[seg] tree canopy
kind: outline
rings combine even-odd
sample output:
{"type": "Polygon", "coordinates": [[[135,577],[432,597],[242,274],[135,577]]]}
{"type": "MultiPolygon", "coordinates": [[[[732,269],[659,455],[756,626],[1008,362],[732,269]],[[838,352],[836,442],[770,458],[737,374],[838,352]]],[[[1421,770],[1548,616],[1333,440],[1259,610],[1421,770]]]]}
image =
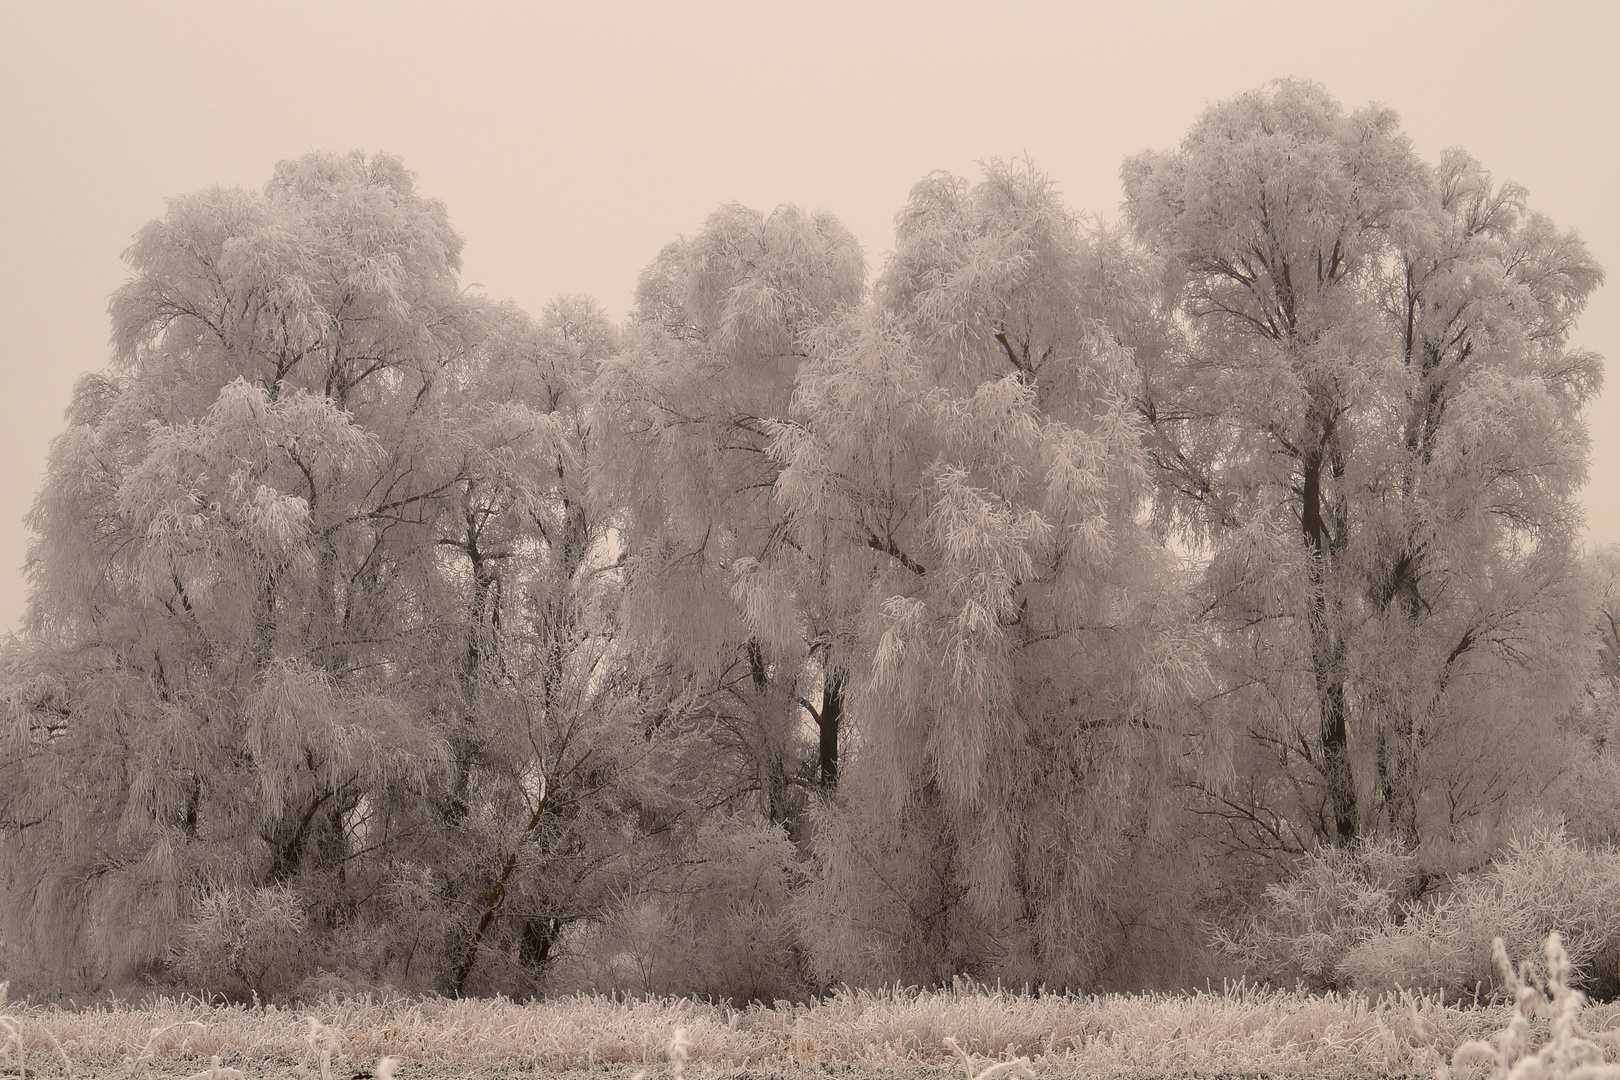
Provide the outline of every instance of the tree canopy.
{"type": "MultiPolygon", "coordinates": [[[[1305,798],[1287,817],[1306,815],[1313,835],[1343,843],[1381,823],[1414,843],[1427,828],[1454,829],[1501,797],[1514,771],[1491,783],[1446,758],[1457,741],[1487,737],[1471,723],[1485,715],[1557,710],[1580,679],[1582,622],[1575,556],[1587,443],[1581,408],[1602,380],[1598,359],[1569,345],[1569,329],[1601,275],[1578,239],[1526,210],[1521,189],[1497,186],[1473,160],[1452,151],[1434,168],[1416,158],[1390,110],[1374,106],[1346,115],[1318,87],[1286,81],[1209,109],[1174,154],[1145,153],[1125,164],[1127,219],[1162,267],[1165,345],[1144,367],[1139,409],[1152,428],[1163,515],[1207,547],[1206,602],[1233,648],[1226,657],[1251,734],[1305,798]],[[1358,779],[1356,757],[1370,757],[1370,786],[1358,779]]],[[[1278,826],[1275,795],[1225,810],[1278,826]]]]}
{"type": "Polygon", "coordinates": [[[1613,553],[1582,554],[1578,505],[1602,360],[1575,344],[1575,323],[1603,276],[1584,246],[1460,150],[1426,162],[1381,105],[1347,112],[1318,86],[1288,79],[1207,109],[1177,149],[1128,159],[1120,229],[1083,219],[1029,161],[922,178],[896,217],[894,252],[872,276],[852,234],[825,210],[723,206],[651,259],[622,324],[587,297],[560,297],[535,317],[461,286],[461,237],[395,157],[319,154],[280,164],[262,191],[212,189],[174,200],[126,251],[130,280],[111,298],[112,362],[79,382],[33,511],[28,624],[4,646],[0,779],[0,971],[44,985],[118,985],[143,977],[196,988],[286,995],[382,984],[455,993],[596,989],[792,998],[832,984],[929,983],[964,973],[1072,988],[1181,985],[1228,970],[1200,927],[1245,912],[1294,857],[1325,847],[1320,867],[1369,866],[1366,841],[1398,845],[1413,888],[1489,857],[1515,813],[1554,804],[1588,837],[1613,836],[1614,700],[1613,553]]]}

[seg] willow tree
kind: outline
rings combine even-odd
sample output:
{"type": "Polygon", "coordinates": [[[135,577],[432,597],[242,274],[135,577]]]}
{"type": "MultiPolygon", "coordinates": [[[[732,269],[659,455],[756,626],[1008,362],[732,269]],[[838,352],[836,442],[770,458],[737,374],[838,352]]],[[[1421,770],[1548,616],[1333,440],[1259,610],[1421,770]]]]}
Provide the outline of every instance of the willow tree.
{"type": "MultiPolygon", "coordinates": [[[[3,858],[6,935],[63,979],[99,980],[188,955],[208,969],[194,914],[255,912],[313,932],[290,935],[306,970],[325,952],[326,967],[433,971],[430,952],[469,951],[463,909],[486,901],[502,859],[478,846],[505,842],[512,803],[544,801],[585,750],[541,688],[564,664],[502,646],[502,627],[540,597],[568,591],[590,539],[574,511],[578,433],[558,404],[591,361],[562,333],[464,294],[456,281],[462,241],[396,158],[318,155],[280,164],[263,193],[214,189],[174,201],[126,252],[132,278],[112,299],[114,357],[107,371],[81,379],[32,516],[29,620],[8,659],[3,858]],[[401,943],[385,924],[400,913],[419,923],[401,943]]],[[[604,683],[579,670],[573,706],[586,710],[604,683]]]]}
{"type": "Polygon", "coordinates": [[[620,633],[619,610],[624,579],[610,534],[613,518],[591,502],[586,472],[600,449],[585,414],[589,384],[617,346],[618,332],[595,301],[577,297],[553,301],[536,321],[509,306],[492,311],[486,339],[456,366],[455,390],[443,394],[452,416],[504,418],[507,437],[461,444],[465,471],[438,511],[429,534],[463,628],[445,641],[460,654],[421,683],[440,689],[440,717],[454,730],[453,779],[420,820],[424,833],[441,838],[426,865],[445,885],[438,907],[464,907],[425,959],[450,989],[534,989],[569,923],[609,908],[613,895],[638,874],[637,831],[626,826],[659,783],[640,770],[659,747],[645,737],[643,717],[661,706],[641,650],[620,633]]]}
{"type": "Polygon", "coordinates": [[[696,235],[668,244],[642,275],[624,348],[595,385],[596,412],[615,449],[601,469],[605,502],[625,508],[622,539],[632,563],[632,611],[642,637],[666,644],[671,676],[687,687],[690,720],[703,730],[709,804],[743,808],[751,799],[772,822],[794,821],[805,803],[805,788],[836,783],[844,658],[841,609],[825,572],[821,538],[790,533],[773,491],[781,465],[769,455],[773,426],[787,417],[802,363],[819,328],[861,302],[865,287],[862,254],[850,234],[831,215],[783,205],[768,215],[732,204],[713,213],[696,235]],[[800,734],[807,715],[818,730],[815,750],[809,753],[800,734]]]}
{"type": "Polygon", "coordinates": [[[1259,759],[1248,787],[1212,792],[1212,809],[1259,846],[1294,848],[1385,829],[1413,843],[1425,832],[1453,833],[1507,796],[1539,742],[1513,730],[1527,717],[1556,715],[1561,687],[1577,685],[1582,623],[1572,556],[1587,449],[1582,407],[1599,383],[1600,361],[1568,344],[1576,316],[1601,277],[1580,242],[1526,209],[1520,188],[1494,185],[1476,162],[1453,152],[1432,168],[1415,156],[1392,111],[1375,105],[1347,114],[1317,86],[1286,80],[1208,109],[1174,153],[1145,153],[1125,163],[1126,212],[1136,235],[1162,263],[1167,300],[1153,348],[1143,349],[1139,410],[1150,430],[1163,514],[1208,556],[1205,608],[1225,646],[1223,699],[1246,726],[1259,759]]]}
{"type": "MultiPolygon", "coordinates": [[[[814,360],[801,369],[792,419],[775,425],[771,454],[783,467],[774,487],[794,534],[832,534],[836,576],[859,589],[861,647],[851,671],[850,713],[860,733],[839,804],[822,808],[815,843],[819,871],[803,907],[813,963],[827,979],[933,981],[964,970],[1071,985],[1133,978],[1113,965],[1123,959],[1121,926],[1159,906],[1173,889],[1161,785],[1189,733],[1179,704],[1198,677],[1198,646],[1177,636],[1185,624],[1178,570],[1146,525],[1147,465],[1131,395],[1140,375],[1108,325],[1112,302],[1109,259],[1036,171],[995,163],[978,185],[944,174],[923,180],[897,218],[896,251],[877,283],[875,304],[821,335],[814,360]],[[1142,893],[1112,887],[1134,877],[1142,893]]],[[[1137,956],[1168,945],[1136,942],[1137,956]]]]}

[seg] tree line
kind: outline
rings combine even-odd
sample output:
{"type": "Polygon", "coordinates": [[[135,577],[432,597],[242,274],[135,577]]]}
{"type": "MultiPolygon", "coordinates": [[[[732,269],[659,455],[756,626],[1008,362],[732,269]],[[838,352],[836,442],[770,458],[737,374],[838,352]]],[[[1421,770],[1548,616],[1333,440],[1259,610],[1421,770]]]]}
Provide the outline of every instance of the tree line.
{"type": "Polygon", "coordinates": [[[600,988],[784,998],[834,984],[931,983],[959,973],[1073,988],[1179,986],[1218,968],[1205,928],[1245,914],[1303,853],[1384,838],[1420,859],[1416,895],[1487,863],[1516,823],[1549,807],[1589,840],[1615,836],[1616,559],[1580,551],[1587,404],[1601,387],[1602,359],[1572,343],[1577,316],[1604,276],[1583,245],[1459,150],[1424,162],[1384,106],[1346,112],[1317,85],[1286,80],[1206,109],[1177,149],[1127,159],[1121,225],[1088,224],[1028,162],[990,162],[977,180],[932,173],[898,212],[893,253],[872,277],[855,238],[828,212],[724,206],[651,260],[622,323],[589,298],[559,298],[535,316],[460,286],[461,237],[395,157],[315,154],[280,164],[263,192],[215,188],[173,200],[125,252],[131,276],[111,299],[112,363],[80,380],[32,512],[27,623],[3,648],[5,726],[0,735],[0,966],[41,986],[123,985],[143,978],[237,993],[383,985],[466,994],[600,988]]]}

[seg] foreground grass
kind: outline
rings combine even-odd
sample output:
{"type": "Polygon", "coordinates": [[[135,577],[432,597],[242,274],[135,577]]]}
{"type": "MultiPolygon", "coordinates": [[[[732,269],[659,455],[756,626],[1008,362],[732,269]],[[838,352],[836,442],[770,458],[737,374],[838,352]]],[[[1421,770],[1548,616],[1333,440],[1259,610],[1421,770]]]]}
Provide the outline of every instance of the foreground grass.
{"type": "MultiPolygon", "coordinates": [[[[977,1069],[1025,1057],[1037,1076],[1433,1076],[1460,1044],[1503,1030],[1514,1016],[1513,1006],[1458,1007],[1425,995],[1312,995],[1239,986],[1190,995],[1028,996],[965,986],[943,991],[843,992],[815,1005],[733,1008],[681,999],[629,1000],[581,996],[524,1004],[496,1000],[334,998],[304,1009],[210,1005],[194,1000],[161,1000],[139,1008],[117,1004],[83,1011],[14,1003],[3,1012],[15,1026],[20,1051],[0,1074],[64,1075],[69,1062],[77,1077],[181,1077],[208,1070],[212,1054],[248,1077],[320,1076],[318,1048],[328,1049],[332,1077],[369,1076],[380,1057],[399,1057],[398,1079],[568,1074],[625,1077],[645,1069],[650,1079],[671,1075],[666,1050],[678,1028],[690,1041],[685,1071],[691,1076],[963,1076],[965,1064],[943,1040],[952,1036],[977,1069]]],[[[1582,1019],[1592,1031],[1620,1025],[1620,1004],[1586,1008],[1582,1019]]],[[[1545,1039],[1548,1021],[1532,1021],[1545,1039]]]]}

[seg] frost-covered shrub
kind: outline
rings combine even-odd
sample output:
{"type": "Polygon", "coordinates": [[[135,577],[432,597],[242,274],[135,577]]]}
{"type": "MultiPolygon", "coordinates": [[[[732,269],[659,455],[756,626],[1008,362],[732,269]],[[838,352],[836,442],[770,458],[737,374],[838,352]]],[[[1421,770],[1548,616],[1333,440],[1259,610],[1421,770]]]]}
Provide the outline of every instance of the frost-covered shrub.
{"type": "Polygon", "coordinates": [[[1364,936],[1345,955],[1339,968],[1350,984],[1367,989],[1421,986],[1459,995],[1503,990],[1487,941],[1500,937],[1515,955],[1534,955],[1550,933],[1559,932],[1572,970],[1573,984],[1602,999],[1614,998],[1620,987],[1620,852],[1610,845],[1586,847],[1559,828],[1539,830],[1512,842],[1480,873],[1458,879],[1442,897],[1404,907],[1401,919],[1389,919],[1364,936]]]}
{"type": "Polygon", "coordinates": [[[1350,986],[1342,963],[1349,952],[1397,918],[1404,904],[1416,894],[1419,872],[1417,858],[1390,840],[1368,840],[1346,848],[1325,847],[1305,857],[1293,878],[1267,887],[1265,907],[1237,934],[1216,927],[1214,934],[1217,946],[1244,965],[1252,976],[1287,987],[1300,982],[1318,993],[1350,986]]]}
{"type": "Polygon", "coordinates": [[[219,886],[200,892],[195,899],[191,919],[186,922],[171,949],[171,961],[175,972],[192,985],[223,993],[273,993],[291,988],[306,976],[306,959],[300,948],[307,923],[305,898],[291,888],[279,885],[254,889],[219,886]]]}
{"type": "Polygon", "coordinates": [[[1296,877],[1267,889],[1267,907],[1239,934],[1217,934],[1217,940],[1255,976],[1286,986],[1298,980],[1315,990],[1423,988],[1461,997],[1504,993],[1488,942],[1502,937],[1511,953],[1533,955],[1551,932],[1561,934],[1574,984],[1602,999],[1614,997],[1620,987],[1620,853],[1613,846],[1585,847],[1560,828],[1541,828],[1510,842],[1483,871],[1455,878],[1427,897],[1416,896],[1417,858],[1385,842],[1374,842],[1343,850],[1325,849],[1307,858],[1296,877]]]}
{"type": "Polygon", "coordinates": [[[799,996],[801,990],[792,929],[787,913],[790,889],[798,872],[796,849],[780,827],[762,820],[731,818],[710,822],[697,831],[677,870],[653,878],[624,893],[610,912],[570,934],[546,986],[553,992],[618,990],[635,994],[680,995],[768,1001],[799,996]]]}

